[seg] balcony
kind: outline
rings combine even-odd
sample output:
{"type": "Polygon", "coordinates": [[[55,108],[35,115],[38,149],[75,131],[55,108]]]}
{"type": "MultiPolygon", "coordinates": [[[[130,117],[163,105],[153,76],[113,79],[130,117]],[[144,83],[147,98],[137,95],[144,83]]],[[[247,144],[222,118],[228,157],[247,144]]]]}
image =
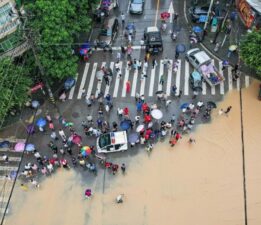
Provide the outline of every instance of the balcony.
{"type": "Polygon", "coordinates": [[[5,52],[0,55],[0,59],[4,57],[10,57],[14,58],[20,55],[21,55],[31,47],[29,42],[27,41],[25,41],[19,45],[18,46],[11,49],[5,52]]]}

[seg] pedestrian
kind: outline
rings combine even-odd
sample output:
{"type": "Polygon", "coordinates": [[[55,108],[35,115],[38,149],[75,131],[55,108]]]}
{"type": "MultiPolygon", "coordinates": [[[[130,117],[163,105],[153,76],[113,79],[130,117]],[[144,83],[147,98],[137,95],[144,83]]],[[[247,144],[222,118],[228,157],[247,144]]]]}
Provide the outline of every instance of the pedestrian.
{"type": "Polygon", "coordinates": [[[63,130],[61,129],[59,129],[59,132],[58,132],[62,139],[65,140],[66,140],[66,136],[63,130]]]}
{"type": "Polygon", "coordinates": [[[125,20],[125,16],[123,12],[122,11],[121,15],[122,29],[124,29],[125,20]]]}
{"type": "Polygon", "coordinates": [[[227,116],[230,111],[231,111],[232,107],[233,106],[229,106],[224,112],[227,116]]]}
{"type": "Polygon", "coordinates": [[[224,112],[223,109],[220,109],[218,112],[219,117],[220,116],[223,115],[224,112]]]}
{"type": "Polygon", "coordinates": [[[158,65],[156,60],[155,57],[152,61],[152,68],[154,69],[156,66],[157,68],[157,64],[158,65]]]}
{"type": "Polygon", "coordinates": [[[167,100],[165,104],[166,106],[167,109],[169,105],[170,105],[172,101],[171,100],[167,100]]]}
{"type": "Polygon", "coordinates": [[[181,98],[182,92],[182,90],[180,90],[178,96],[178,98],[181,98]]]}
{"type": "Polygon", "coordinates": [[[9,162],[9,158],[7,154],[4,154],[3,153],[2,158],[6,164],[7,163],[9,162]]]}
{"type": "Polygon", "coordinates": [[[178,13],[176,12],[175,12],[173,17],[173,21],[174,23],[177,22],[178,17],[178,13]]]}
{"type": "Polygon", "coordinates": [[[236,74],[238,71],[239,65],[237,63],[232,70],[233,71],[231,72],[236,74]]]}
{"type": "Polygon", "coordinates": [[[148,61],[145,61],[143,67],[145,72],[145,74],[148,68],[148,61]]]}
{"type": "Polygon", "coordinates": [[[129,93],[130,93],[131,88],[131,84],[130,81],[127,81],[126,84],[126,92],[129,93]]]}
{"type": "Polygon", "coordinates": [[[118,108],[117,111],[117,115],[118,113],[119,118],[122,118],[123,113],[123,109],[122,108],[118,108]]]}
{"type": "Polygon", "coordinates": [[[131,70],[133,64],[132,60],[128,60],[127,64],[128,68],[128,70],[131,70]]]}
{"type": "Polygon", "coordinates": [[[133,62],[133,69],[136,70],[138,69],[138,64],[136,59],[134,59],[133,62]]]}
{"type": "Polygon", "coordinates": [[[164,75],[162,74],[160,78],[159,84],[160,83],[163,87],[164,83],[164,75]]]}
{"type": "Polygon", "coordinates": [[[176,119],[176,117],[174,113],[171,117],[171,124],[174,124],[176,119]]]}
{"type": "Polygon", "coordinates": [[[127,48],[127,55],[130,59],[131,58],[132,52],[133,50],[130,44],[129,44],[127,48]]]}
{"type": "Polygon", "coordinates": [[[131,44],[132,42],[132,36],[129,32],[128,37],[128,43],[131,44]]]}
{"type": "Polygon", "coordinates": [[[121,169],[122,173],[125,174],[126,169],[126,165],[123,163],[122,162],[121,169]]]}
{"type": "Polygon", "coordinates": [[[110,85],[110,81],[108,76],[104,76],[105,83],[108,87],[110,85]]]}
{"type": "Polygon", "coordinates": [[[117,73],[120,71],[120,64],[118,60],[115,64],[115,69],[117,73]]]}
{"type": "Polygon", "coordinates": [[[147,52],[145,57],[145,61],[149,61],[150,57],[150,53],[148,52],[147,52]]]}
{"type": "Polygon", "coordinates": [[[136,117],[135,115],[135,122],[136,126],[139,125],[140,118],[141,117],[137,115],[136,117]]]}
{"type": "Polygon", "coordinates": [[[138,70],[141,70],[142,68],[142,64],[141,60],[138,60],[137,62],[138,70]]]}
{"type": "Polygon", "coordinates": [[[227,60],[223,60],[222,63],[222,71],[224,71],[226,67],[230,66],[229,65],[229,62],[227,60]]]}
{"type": "Polygon", "coordinates": [[[144,46],[144,40],[145,39],[141,38],[140,43],[141,47],[144,46]]]}
{"type": "Polygon", "coordinates": [[[91,189],[86,189],[85,192],[85,197],[89,199],[91,198],[92,194],[92,193],[91,189]]]}
{"type": "Polygon", "coordinates": [[[179,54],[176,50],[175,57],[176,61],[179,57],[179,54]]]}
{"type": "Polygon", "coordinates": [[[49,121],[49,129],[53,131],[54,131],[54,125],[52,121],[53,120],[49,121]]]}
{"type": "Polygon", "coordinates": [[[171,138],[169,142],[172,148],[173,147],[176,145],[177,141],[175,138],[171,138]]]}
{"type": "Polygon", "coordinates": [[[195,139],[194,139],[190,137],[188,141],[190,144],[195,143],[196,143],[195,139]]]}
{"type": "Polygon", "coordinates": [[[118,62],[121,58],[121,53],[119,52],[117,52],[116,59],[118,62]]]}
{"type": "Polygon", "coordinates": [[[50,135],[50,137],[54,140],[58,140],[58,139],[57,135],[55,131],[52,131],[50,135]]]}
{"type": "Polygon", "coordinates": [[[113,164],[112,167],[112,171],[114,176],[117,172],[119,167],[117,164],[113,164]]]}
{"type": "Polygon", "coordinates": [[[124,55],[126,52],[126,50],[124,46],[121,46],[121,53],[124,55]]]}

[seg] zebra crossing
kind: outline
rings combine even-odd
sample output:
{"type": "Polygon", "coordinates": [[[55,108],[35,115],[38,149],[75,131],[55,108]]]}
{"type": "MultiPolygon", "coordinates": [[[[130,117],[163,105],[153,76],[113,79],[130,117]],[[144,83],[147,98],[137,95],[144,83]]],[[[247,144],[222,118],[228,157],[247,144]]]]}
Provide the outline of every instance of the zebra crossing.
{"type": "MultiPolygon", "coordinates": [[[[147,77],[146,78],[142,76],[142,72],[144,72],[144,68],[140,70],[129,69],[125,61],[119,61],[119,71],[116,73],[115,66],[115,62],[95,62],[91,63],[89,62],[85,64],[84,70],[81,78],[77,77],[76,80],[76,84],[70,91],[67,99],[82,99],[84,92],[87,99],[92,93],[97,97],[100,92],[104,93],[104,95],[110,94],[114,98],[121,98],[134,97],[136,93],[143,94],[147,97],[153,97],[156,91],[161,90],[165,92],[168,96],[171,95],[171,86],[175,84],[177,88],[177,94],[181,90],[185,96],[191,95],[193,92],[190,87],[189,80],[190,75],[194,70],[189,63],[183,59],[178,61],[178,68],[176,72],[171,69],[166,68],[164,64],[164,60],[159,60],[156,67],[148,66],[146,73],[147,77]],[[112,70],[113,74],[109,85],[106,85],[104,80],[97,80],[96,73],[104,66],[108,67],[112,70]],[[131,85],[130,93],[127,93],[126,86],[127,81],[129,81],[131,85]],[[165,78],[162,86],[160,83],[160,78],[163,73],[165,78]]],[[[234,89],[239,90],[241,85],[239,79],[235,82],[233,82],[232,75],[232,68],[228,67],[223,71],[221,61],[213,60],[213,62],[221,74],[225,76],[225,81],[215,87],[211,87],[203,81],[202,88],[202,95],[224,95],[226,92],[234,89]]],[[[249,76],[242,75],[241,79],[242,87],[248,87],[250,83],[250,79],[249,76]]],[[[173,60],[169,60],[172,68],[173,60]]]]}

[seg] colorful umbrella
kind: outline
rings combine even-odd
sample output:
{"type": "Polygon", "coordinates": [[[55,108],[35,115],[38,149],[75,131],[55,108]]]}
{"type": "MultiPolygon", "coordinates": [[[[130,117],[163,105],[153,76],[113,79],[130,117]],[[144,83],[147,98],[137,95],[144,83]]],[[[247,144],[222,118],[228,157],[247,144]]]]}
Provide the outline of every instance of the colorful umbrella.
{"type": "Polygon", "coordinates": [[[203,31],[201,27],[198,26],[194,26],[192,29],[195,33],[199,33],[203,31]]]}
{"type": "Polygon", "coordinates": [[[4,142],[3,140],[0,144],[0,148],[8,148],[10,146],[10,142],[6,140],[4,142]]]}
{"type": "Polygon", "coordinates": [[[38,119],[36,123],[37,126],[40,127],[44,127],[47,123],[47,121],[43,118],[42,117],[38,119]]]}
{"type": "Polygon", "coordinates": [[[129,129],[131,125],[131,121],[129,120],[123,120],[120,124],[121,129],[124,130],[128,130],[129,129]]]}
{"type": "Polygon", "coordinates": [[[19,142],[15,145],[14,150],[18,152],[24,151],[25,147],[25,143],[23,142],[19,142]]]}
{"type": "Polygon", "coordinates": [[[81,148],[81,152],[82,156],[86,157],[87,156],[91,154],[91,148],[88,146],[84,146],[81,148]]]}
{"type": "Polygon", "coordinates": [[[81,54],[79,55],[83,55],[82,56],[87,54],[88,52],[88,50],[86,49],[80,49],[79,53],[81,54]]]}
{"type": "Polygon", "coordinates": [[[145,127],[144,124],[140,124],[136,129],[136,132],[140,132],[145,129],[143,128],[145,127]]]}
{"type": "Polygon", "coordinates": [[[31,104],[33,108],[38,108],[40,105],[39,101],[35,100],[34,101],[33,100],[31,104]]]}
{"type": "Polygon", "coordinates": [[[33,144],[27,144],[25,150],[29,152],[36,150],[35,149],[35,145],[33,144]]]}
{"type": "Polygon", "coordinates": [[[189,105],[189,103],[183,103],[180,107],[180,109],[183,109],[188,107],[189,105]]]}
{"type": "Polygon", "coordinates": [[[78,135],[73,135],[72,143],[73,142],[75,144],[80,144],[82,140],[82,137],[78,135]]]}
{"type": "Polygon", "coordinates": [[[169,18],[170,17],[170,13],[166,12],[162,12],[160,15],[162,20],[163,19],[164,20],[169,18]]]}
{"type": "Polygon", "coordinates": [[[176,52],[179,53],[184,53],[186,50],[186,48],[184,44],[178,44],[176,47],[176,52]]]}
{"type": "Polygon", "coordinates": [[[162,111],[158,109],[155,109],[151,111],[151,114],[153,118],[158,120],[162,118],[163,116],[163,115],[162,111]]]}

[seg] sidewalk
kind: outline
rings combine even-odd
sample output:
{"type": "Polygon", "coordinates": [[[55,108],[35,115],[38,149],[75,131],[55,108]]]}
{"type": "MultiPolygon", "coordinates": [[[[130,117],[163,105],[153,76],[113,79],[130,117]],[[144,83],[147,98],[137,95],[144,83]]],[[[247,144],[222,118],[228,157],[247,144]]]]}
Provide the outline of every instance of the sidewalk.
{"type": "MultiPolygon", "coordinates": [[[[227,18],[230,19],[231,12],[236,12],[237,14],[235,21],[231,21],[232,28],[230,34],[226,36],[226,34],[224,30],[220,31],[216,39],[216,43],[220,44],[218,51],[214,51],[216,44],[212,43],[215,37],[216,33],[217,32],[211,32],[211,25],[210,21],[207,27],[207,33],[201,43],[202,47],[207,49],[213,55],[217,57],[221,61],[225,60],[229,61],[229,64],[233,67],[239,62],[240,64],[239,70],[242,72],[252,76],[255,76],[256,72],[252,69],[245,65],[243,61],[239,61],[239,57],[238,51],[233,52],[229,58],[228,56],[228,52],[229,46],[233,45],[237,45],[238,47],[241,38],[247,33],[247,30],[244,25],[240,18],[236,9],[234,5],[230,10],[229,10],[227,18]]],[[[205,23],[193,23],[190,18],[190,15],[188,10],[190,7],[190,5],[188,5],[186,10],[189,26],[190,24],[191,30],[193,26],[200,26],[203,30],[204,24],[205,23]]],[[[221,6],[221,8],[225,10],[225,6],[221,6]]]]}

